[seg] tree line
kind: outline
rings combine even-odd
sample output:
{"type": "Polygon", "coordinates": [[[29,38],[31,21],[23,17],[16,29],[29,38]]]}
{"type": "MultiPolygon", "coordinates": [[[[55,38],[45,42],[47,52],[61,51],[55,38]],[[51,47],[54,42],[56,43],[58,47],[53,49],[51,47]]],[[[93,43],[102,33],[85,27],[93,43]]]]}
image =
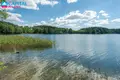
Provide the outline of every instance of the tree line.
{"type": "Polygon", "coordinates": [[[35,26],[31,27],[27,26],[21,26],[15,25],[11,23],[2,21],[0,21],[0,34],[15,34],[28,33],[43,34],[66,34],[69,33],[70,34],[74,31],[72,29],[64,28],[60,28],[46,25],[35,26]]]}
{"type": "Polygon", "coordinates": [[[52,26],[46,25],[32,26],[34,27],[24,26],[19,26],[8,22],[2,21],[0,21],[0,34],[17,34],[28,33],[32,34],[30,33],[35,34],[120,34],[120,29],[111,29],[100,27],[93,27],[83,28],[79,30],[73,30],[70,28],[60,28],[52,26]]]}
{"type": "Polygon", "coordinates": [[[120,34],[120,29],[110,29],[102,27],[90,27],[86,28],[83,28],[77,31],[75,31],[75,33],[84,34],[120,34]]]}

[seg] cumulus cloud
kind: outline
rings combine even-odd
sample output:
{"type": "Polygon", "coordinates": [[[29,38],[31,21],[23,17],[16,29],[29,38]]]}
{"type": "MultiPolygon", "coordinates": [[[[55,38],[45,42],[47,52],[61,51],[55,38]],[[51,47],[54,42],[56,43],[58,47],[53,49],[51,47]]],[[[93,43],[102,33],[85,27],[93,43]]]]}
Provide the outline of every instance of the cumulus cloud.
{"type": "Polygon", "coordinates": [[[55,21],[57,23],[66,23],[64,24],[73,23],[80,22],[87,21],[91,19],[94,19],[95,18],[97,13],[94,11],[88,10],[83,13],[79,13],[81,12],[78,10],[74,11],[73,11],[62,17],[56,18],[55,21]]]}
{"type": "MultiPolygon", "coordinates": [[[[109,18],[109,13],[108,16],[104,16],[100,16],[101,13],[101,15],[105,13],[106,12],[102,10],[98,12],[91,10],[87,10],[83,12],[81,12],[78,10],[74,11],[72,11],[67,14],[64,15],[60,17],[52,18],[50,20],[46,21],[42,21],[30,24],[26,24],[30,26],[39,25],[50,25],[54,26],[67,28],[78,29],[86,27],[90,27],[99,26],[103,27],[101,26],[109,27],[107,26],[112,27],[112,25],[116,25],[119,26],[115,23],[117,22],[120,23],[120,18],[118,18],[111,20],[109,18]],[[106,18],[103,18],[104,17],[106,18]]],[[[21,15],[16,13],[12,13],[8,12],[9,16],[10,15],[7,20],[12,21],[21,22],[25,22],[19,18],[23,17],[21,15]]]]}
{"type": "Polygon", "coordinates": [[[17,13],[13,13],[7,12],[9,16],[7,19],[7,21],[14,22],[25,22],[19,18],[23,17],[21,15],[17,13]]]}
{"type": "Polygon", "coordinates": [[[21,6],[21,8],[30,9],[39,10],[38,4],[37,0],[17,0],[20,1],[26,2],[26,7],[25,5],[21,6]]]}
{"type": "Polygon", "coordinates": [[[43,5],[49,5],[53,6],[59,3],[58,1],[52,0],[40,0],[40,4],[43,5]]]}
{"type": "Polygon", "coordinates": [[[116,18],[118,19],[114,19],[110,22],[120,22],[120,18],[116,18]]]}
{"type": "Polygon", "coordinates": [[[86,26],[99,26],[108,25],[109,24],[109,20],[108,19],[104,19],[98,20],[94,19],[89,21],[83,24],[86,26]]]}
{"type": "Polygon", "coordinates": [[[78,1],[79,0],[67,0],[67,3],[74,3],[78,1]]]}
{"type": "Polygon", "coordinates": [[[98,13],[95,11],[89,10],[83,11],[85,12],[81,12],[78,10],[74,11],[72,11],[65,15],[61,17],[57,17],[54,19],[52,18],[48,21],[42,21],[38,23],[37,24],[37,25],[44,24],[48,25],[52,25],[60,27],[64,27],[69,28],[78,29],[82,27],[98,26],[100,26],[108,25],[109,24],[109,20],[107,18],[105,19],[100,19],[100,15],[98,18],[99,11],[98,13]]]}
{"type": "Polygon", "coordinates": [[[63,17],[66,19],[72,19],[70,20],[75,19],[88,19],[86,20],[90,19],[95,18],[97,13],[94,11],[88,10],[83,13],[79,13],[81,12],[78,10],[74,11],[73,11],[63,17]]]}
{"type": "Polygon", "coordinates": [[[97,23],[100,25],[104,25],[109,24],[109,20],[107,19],[103,19],[105,20],[97,20],[97,23]]]}
{"type": "Polygon", "coordinates": [[[24,8],[29,9],[39,10],[38,4],[39,5],[48,5],[53,6],[59,3],[57,0],[18,0],[16,1],[21,1],[26,2],[26,6],[24,5],[20,7],[24,8]]]}
{"type": "Polygon", "coordinates": [[[99,12],[99,13],[106,18],[110,17],[109,14],[102,10],[99,12]]]}
{"type": "Polygon", "coordinates": [[[74,11],[73,11],[62,17],[57,18],[54,20],[54,24],[58,24],[60,26],[65,26],[74,27],[74,25],[79,26],[77,25],[88,26],[92,26],[96,24],[100,26],[100,25],[109,24],[109,23],[108,19],[103,20],[105,19],[101,20],[103,19],[99,20],[97,19],[98,17],[97,16],[97,12],[95,11],[90,10],[86,10],[86,11],[82,13],[78,10],[74,11]],[[72,25],[69,25],[70,24],[72,25]],[[90,25],[87,25],[88,24],[90,25]]]}

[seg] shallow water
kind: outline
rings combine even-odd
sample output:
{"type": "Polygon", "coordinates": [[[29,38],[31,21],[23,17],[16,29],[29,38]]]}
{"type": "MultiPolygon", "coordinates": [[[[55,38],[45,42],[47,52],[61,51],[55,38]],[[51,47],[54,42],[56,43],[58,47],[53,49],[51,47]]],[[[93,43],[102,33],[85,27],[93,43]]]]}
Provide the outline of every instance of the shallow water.
{"type": "MultiPolygon", "coordinates": [[[[84,72],[88,70],[93,70],[99,74],[103,74],[107,76],[111,76],[115,77],[120,76],[120,41],[120,35],[114,34],[113,36],[112,34],[108,35],[85,35],[77,34],[53,35],[49,35],[31,34],[22,34],[25,36],[38,37],[48,39],[56,42],[55,43],[52,48],[43,50],[43,51],[28,50],[23,52],[22,51],[18,54],[8,53],[0,53],[0,61],[5,63],[4,65],[8,67],[2,71],[0,71],[0,75],[1,79],[8,80],[33,80],[81,80],[79,77],[76,78],[77,75],[84,77],[82,80],[89,80],[83,75],[89,75],[84,72]],[[82,69],[84,74],[81,75],[82,69]],[[72,75],[74,77],[69,77],[72,75]]],[[[97,80],[99,79],[95,79],[93,80],[97,80]]],[[[89,76],[93,74],[88,74],[90,75],[89,76]]]]}

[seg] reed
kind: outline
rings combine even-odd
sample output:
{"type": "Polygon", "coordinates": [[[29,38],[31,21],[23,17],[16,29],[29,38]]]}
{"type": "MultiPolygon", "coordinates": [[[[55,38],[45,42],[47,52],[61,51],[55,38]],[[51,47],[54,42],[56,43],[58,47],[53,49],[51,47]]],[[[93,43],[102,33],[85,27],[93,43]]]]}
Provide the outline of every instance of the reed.
{"type": "Polygon", "coordinates": [[[0,35],[0,51],[10,51],[21,50],[25,49],[23,50],[30,49],[39,49],[48,48],[52,47],[52,44],[53,42],[49,40],[37,38],[28,37],[20,36],[6,35],[0,35]]]}

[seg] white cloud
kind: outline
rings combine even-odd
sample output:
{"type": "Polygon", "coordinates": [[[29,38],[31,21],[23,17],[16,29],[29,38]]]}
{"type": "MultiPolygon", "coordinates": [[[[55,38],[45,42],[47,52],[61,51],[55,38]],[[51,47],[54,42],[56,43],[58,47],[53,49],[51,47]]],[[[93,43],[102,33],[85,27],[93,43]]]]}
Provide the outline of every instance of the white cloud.
{"type": "Polygon", "coordinates": [[[87,10],[82,13],[78,10],[74,11],[72,11],[65,15],[61,17],[57,17],[54,19],[52,18],[48,21],[42,21],[36,24],[37,25],[45,24],[48,25],[52,25],[60,27],[64,27],[69,28],[78,29],[84,27],[97,26],[101,26],[108,25],[109,24],[109,20],[107,19],[100,19],[100,15],[98,18],[98,15],[96,11],[88,10],[87,10]]]}
{"type": "Polygon", "coordinates": [[[99,20],[97,21],[99,25],[104,25],[109,24],[109,20],[107,19],[103,19],[105,20],[99,20]]]}
{"type": "Polygon", "coordinates": [[[106,18],[110,17],[109,14],[102,10],[99,12],[99,13],[106,18]]]}
{"type": "Polygon", "coordinates": [[[86,26],[101,26],[108,25],[109,24],[109,20],[108,19],[104,19],[96,20],[98,19],[94,19],[89,21],[83,24],[86,26]]]}
{"type": "Polygon", "coordinates": [[[39,24],[45,25],[43,24],[47,24],[46,21],[40,21],[42,22],[39,24]]]}
{"type": "Polygon", "coordinates": [[[51,17],[50,21],[54,21],[53,17],[52,19],[51,17]]]}
{"type": "Polygon", "coordinates": [[[114,19],[110,22],[120,22],[120,18],[116,18],[118,19],[114,19]]]}
{"type": "Polygon", "coordinates": [[[79,0],[67,0],[67,3],[74,3],[78,1],[79,0]]]}
{"type": "Polygon", "coordinates": [[[83,13],[84,17],[84,18],[91,19],[98,17],[97,16],[97,12],[96,11],[88,10],[83,13]]]}
{"type": "Polygon", "coordinates": [[[75,10],[77,11],[73,11],[62,17],[59,17],[55,19],[52,23],[55,25],[63,27],[62,26],[68,27],[72,27],[73,28],[77,26],[80,27],[82,24],[83,26],[83,23],[91,21],[89,20],[94,20],[97,16],[97,12],[90,10],[86,10],[86,11],[82,13],[81,14],[79,10],[75,10]]]}
{"type": "Polygon", "coordinates": [[[20,6],[23,8],[30,9],[39,10],[38,5],[38,4],[37,0],[17,0],[20,1],[26,2],[26,6],[20,6]]]}
{"type": "Polygon", "coordinates": [[[120,22],[120,18],[117,18],[112,20],[106,17],[107,18],[102,18],[104,17],[99,15],[105,12],[105,11],[100,10],[102,11],[98,12],[91,10],[87,10],[83,12],[81,12],[78,10],[75,11],[72,11],[65,15],[60,17],[52,18],[50,20],[46,21],[41,21],[30,25],[33,25],[31,26],[36,25],[50,25],[60,27],[69,28],[76,29],[74,30],[86,27],[90,27],[99,26],[103,27],[112,28],[115,26],[115,27],[119,28],[120,22]]]}
{"type": "Polygon", "coordinates": [[[48,22],[44,21],[39,21],[41,22],[38,22],[30,24],[30,26],[34,26],[41,25],[48,25],[48,22]]]}
{"type": "Polygon", "coordinates": [[[53,6],[59,3],[58,1],[52,0],[40,0],[40,4],[43,5],[49,5],[53,6]]]}
{"type": "Polygon", "coordinates": [[[97,13],[96,12],[91,10],[87,10],[83,13],[79,13],[81,12],[78,10],[74,11],[73,11],[63,17],[66,19],[72,19],[70,20],[77,19],[91,19],[96,17],[97,15],[97,13]]]}
{"type": "Polygon", "coordinates": [[[7,12],[9,16],[7,19],[7,21],[12,22],[25,22],[19,18],[23,17],[21,15],[17,13],[13,13],[7,12]]]}
{"type": "Polygon", "coordinates": [[[102,10],[98,13],[104,13],[106,12],[102,10]]]}
{"type": "Polygon", "coordinates": [[[83,13],[79,13],[81,12],[78,10],[74,11],[73,11],[66,15],[62,17],[57,18],[56,17],[55,22],[59,22],[57,23],[62,22],[63,22],[67,24],[72,22],[81,21],[87,21],[96,17],[97,15],[98,14],[94,11],[88,10],[83,13]]]}
{"type": "Polygon", "coordinates": [[[101,18],[99,17],[101,16],[97,16],[97,19],[101,18]]]}
{"type": "Polygon", "coordinates": [[[27,5],[25,6],[20,6],[23,8],[30,9],[39,10],[38,4],[39,5],[48,5],[53,6],[59,3],[58,1],[54,0],[18,0],[16,1],[21,1],[26,2],[27,5]]]}

